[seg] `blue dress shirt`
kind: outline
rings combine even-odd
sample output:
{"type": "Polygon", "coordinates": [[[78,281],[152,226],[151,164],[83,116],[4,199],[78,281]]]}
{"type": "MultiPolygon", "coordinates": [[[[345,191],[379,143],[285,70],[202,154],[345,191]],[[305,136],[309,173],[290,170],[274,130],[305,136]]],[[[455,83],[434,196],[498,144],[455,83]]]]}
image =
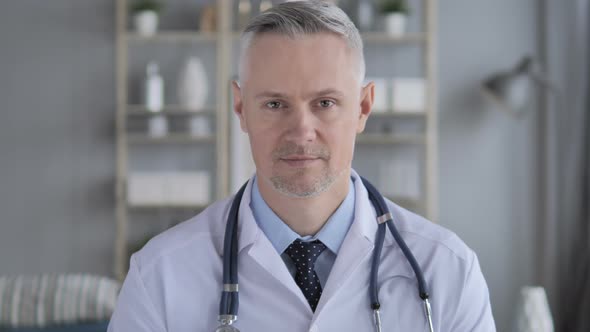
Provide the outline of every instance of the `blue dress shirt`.
{"type": "Polygon", "coordinates": [[[257,178],[255,175],[252,187],[250,206],[252,210],[254,218],[261,229],[281,256],[292,276],[295,278],[296,268],[290,257],[284,252],[290,244],[298,238],[304,241],[310,241],[319,240],[326,245],[327,249],[322,252],[315,263],[315,271],[322,287],[325,287],[329,274],[336,259],[337,254],[354,219],[355,205],[355,193],[353,179],[350,180],[348,194],[337,210],[333,213],[318,233],[314,236],[301,236],[294,231],[277,216],[267,204],[262,197],[258,188],[257,182],[257,178]]]}

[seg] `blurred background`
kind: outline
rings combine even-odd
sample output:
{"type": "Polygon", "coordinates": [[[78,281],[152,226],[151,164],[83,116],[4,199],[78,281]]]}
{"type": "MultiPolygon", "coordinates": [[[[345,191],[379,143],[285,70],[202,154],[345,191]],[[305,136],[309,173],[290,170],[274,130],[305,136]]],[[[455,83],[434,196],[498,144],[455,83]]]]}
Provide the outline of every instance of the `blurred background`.
{"type": "MultiPolygon", "coordinates": [[[[0,280],[0,329],[63,326],[83,324],[88,331],[104,331],[120,281],[125,275],[129,256],[151,237],[197,213],[213,201],[231,194],[253,171],[247,138],[240,132],[231,109],[230,79],[235,79],[239,32],[251,16],[280,2],[267,0],[43,1],[4,1],[0,8],[0,280]],[[53,297],[60,288],[67,294],[42,313],[33,306],[40,304],[39,291],[53,297]]],[[[366,132],[358,137],[353,167],[379,185],[379,189],[394,201],[457,233],[478,255],[489,289],[498,331],[590,331],[590,289],[590,199],[588,85],[588,43],[590,39],[588,1],[528,0],[411,0],[405,1],[341,0],[336,3],[349,14],[363,34],[368,81],[376,82],[376,102],[366,132]]]]}

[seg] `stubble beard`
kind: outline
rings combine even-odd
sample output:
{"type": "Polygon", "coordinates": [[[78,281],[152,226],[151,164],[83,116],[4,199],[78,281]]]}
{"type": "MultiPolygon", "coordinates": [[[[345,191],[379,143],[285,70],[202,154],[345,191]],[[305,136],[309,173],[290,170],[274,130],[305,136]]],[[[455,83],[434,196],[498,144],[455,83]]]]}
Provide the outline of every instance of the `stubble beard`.
{"type": "Polygon", "coordinates": [[[334,174],[327,166],[322,169],[321,173],[310,181],[302,181],[302,179],[310,171],[307,169],[298,169],[294,174],[287,176],[279,175],[275,175],[270,178],[270,180],[275,190],[286,196],[296,198],[309,198],[316,197],[325,192],[331,187],[338,177],[338,174],[334,174]]]}
{"type": "Polygon", "coordinates": [[[329,150],[324,146],[306,147],[287,143],[273,152],[273,159],[276,163],[280,163],[282,158],[291,154],[303,154],[315,156],[321,159],[324,164],[319,173],[310,179],[306,179],[313,170],[309,168],[302,168],[296,169],[288,175],[280,174],[275,170],[273,175],[269,179],[274,189],[283,195],[294,198],[309,198],[316,197],[330,189],[337,179],[343,172],[338,172],[331,170],[328,164],[331,156],[329,150]]]}

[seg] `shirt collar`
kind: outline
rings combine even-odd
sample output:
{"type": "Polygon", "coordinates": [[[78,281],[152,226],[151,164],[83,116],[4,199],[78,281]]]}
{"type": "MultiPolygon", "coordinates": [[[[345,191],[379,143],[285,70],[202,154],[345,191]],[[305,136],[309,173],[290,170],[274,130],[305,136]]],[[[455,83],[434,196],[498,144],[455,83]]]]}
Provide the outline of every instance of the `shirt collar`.
{"type": "Polygon", "coordinates": [[[255,221],[270,241],[279,254],[282,254],[292,242],[299,238],[305,241],[319,240],[326,245],[327,248],[335,254],[337,254],[354,219],[355,209],[355,189],[352,178],[349,183],[349,189],[346,197],[338,208],[330,217],[319,232],[314,236],[308,236],[302,237],[294,231],[277,216],[267,204],[262,197],[259,191],[257,183],[257,177],[255,176],[252,184],[250,205],[255,221]]]}

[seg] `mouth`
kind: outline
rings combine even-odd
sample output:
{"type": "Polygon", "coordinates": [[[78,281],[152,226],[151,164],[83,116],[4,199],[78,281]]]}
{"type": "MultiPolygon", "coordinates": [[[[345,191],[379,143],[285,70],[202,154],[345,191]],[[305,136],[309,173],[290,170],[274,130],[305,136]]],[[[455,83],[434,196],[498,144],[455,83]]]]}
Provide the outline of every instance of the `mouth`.
{"type": "Polygon", "coordinates": [[[290,166],[295,167],[306,167],[312,164],[321,160],[321,158],[316,156],[302,155],[291,155],[280,158],[280,160],[290,166]]]}

